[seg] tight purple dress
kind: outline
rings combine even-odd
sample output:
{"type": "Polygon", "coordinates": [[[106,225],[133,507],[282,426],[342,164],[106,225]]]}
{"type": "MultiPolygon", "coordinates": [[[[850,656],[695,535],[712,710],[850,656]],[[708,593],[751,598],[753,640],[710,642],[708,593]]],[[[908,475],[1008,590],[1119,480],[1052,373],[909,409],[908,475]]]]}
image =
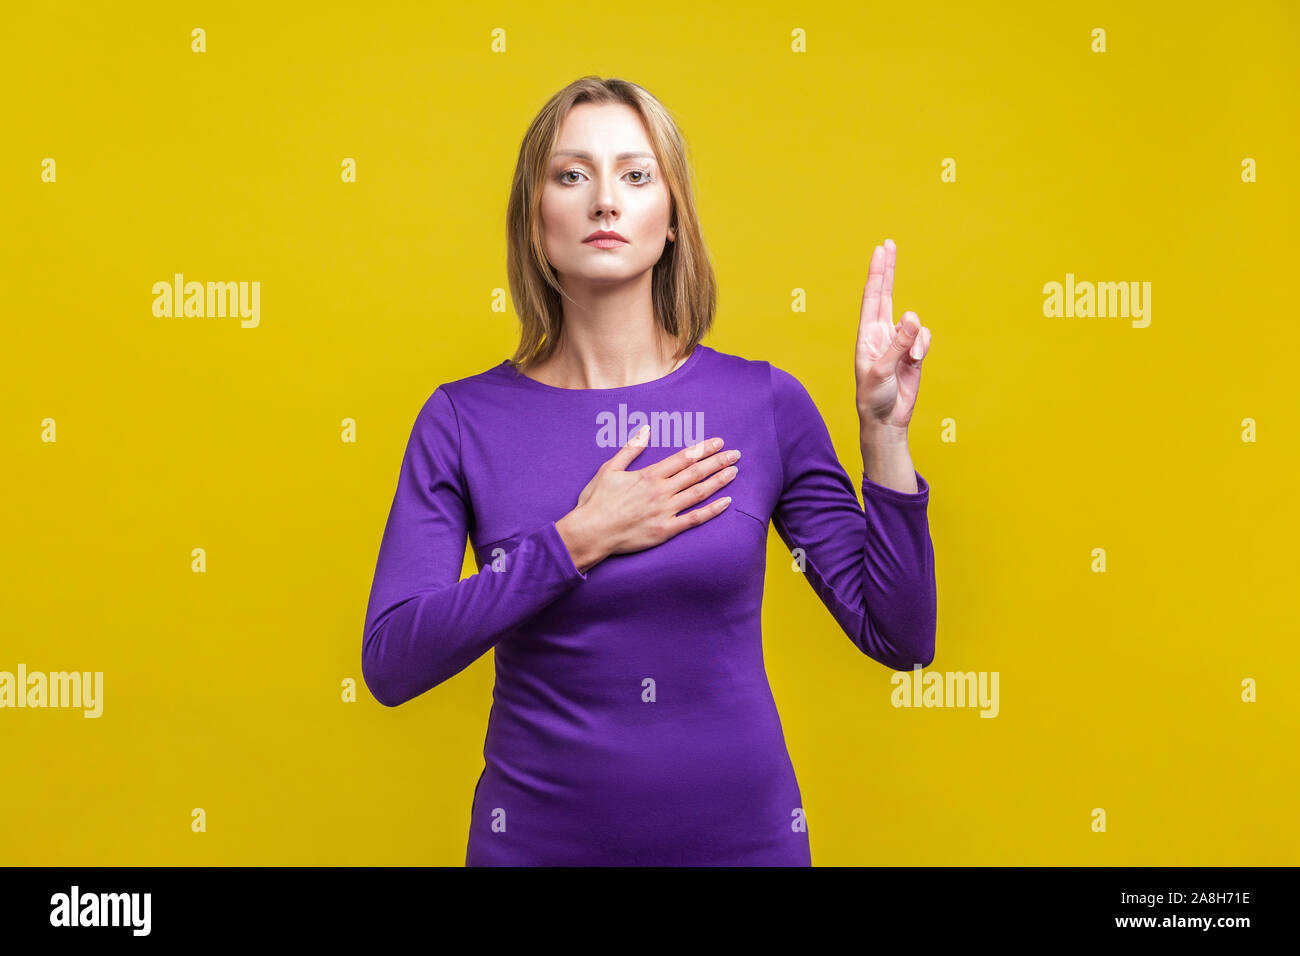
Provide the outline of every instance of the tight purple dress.
{"type": "Polygon", "coordinates": [[[933,661],[936,625],[934,558],[927,517],[929,486],[918,472],[911,495],[862,479],[865,511],[835,453],[825,422],[801,382],[780,368],[697,345],[682,366],[652,382],[611,389],[562,389],[519,375],[508,362],[435,388],[413,422],[381,544],[365,620],[362,659],[364,681],[379,703],[395,707],[439,685],[494,648],[495,681],[483,753],[485,766],[472,795],[466,865],[811,865],[808,825],[764,665],[761,620],[769,520],[834,620],[863,653],[893,670],[933,661]],[[742,452],[736,478],[709,498],[733,497],[723,513],[648,550],[609,557],[579,573],[555,527],[596,472],[644,423],[652,425],[647,445],[629,467],[637,470],[715,435],[742,452]],[[460,579],[467,536],[480,571],[460,579]]]}

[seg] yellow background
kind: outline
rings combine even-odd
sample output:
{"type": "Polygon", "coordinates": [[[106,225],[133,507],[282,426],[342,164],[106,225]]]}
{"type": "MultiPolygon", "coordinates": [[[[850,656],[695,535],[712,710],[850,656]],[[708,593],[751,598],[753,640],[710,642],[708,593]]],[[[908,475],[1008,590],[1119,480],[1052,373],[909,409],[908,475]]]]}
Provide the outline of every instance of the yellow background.
{"type": "Polygon", "coordinates": [[[5,107],[0,168],[5,335],[0,437],[5,473],[1,669],[104,671],[104,716],[89,721],[77,710],[0,710],[0,864],[461,864],[491,695],[492,657],[396,710],[379,706],[360,683],[365,603],[405,441],[418,408],[439,383],[480,372],[512,354],[518,321],[490,308],[493,289],[505,288],[504,209],[520,137],[548,95],[588,72],[641,82],[675,113],[691,146],[701,215],[721,287],[712,347],[786,367],[812,391],[851,478],[861,477],[852,388],[853,339],[871,246],[889,236],[899,244],[895,318],[911,308],[934,333],[910,437],[913,462],[928,481],[939,594],[937,671],[999,671],[1001,710],[891,708],[890,671],[855,650],[769,532],[766,661],[806,806],[814,864],[1297,864],[1297,825],[1296,372],[1297,165],[1300,13],[1292,2],[929,4],[303,4],[19,4],[0,42],[5,107]],[[151,285],[178,272],[198,281],[261,281],[261,321],[154,318],[151,285]],[[1152,321],[1044,317],[1042,286],[1069,273],[1081,281],[1151,281],[1152,321]],[[342,158],[356,157],[359,182],[340,182],[342,158]],[[193,547],[207,548],[207,574],[190,571],[193,547]],[[358,443],[340,441],[342,419],[358,421],[358,443]],[[190,52],[193,27],[207,30],[207,53],[190,52]],[[40,182],[43,158],[57,160],[57,184],[40,182]],[[44,417],[57,420],[57,444],[39,440],[44,417]],[[1242,158],[1258,162],[1258,183],[1241,182],[1242,158]],[[957,160],[957,182],[939,181],[943,157],[957,160]],[[1258,681],[1258,702],[1241,702],[1242,679],[1258,681]],[[358,703],[340,701],[345,678],[358,681],[358,703]],[[795,288],[808,290],[808,312],[790,311],[795,288]],[[1091,572],[1092,549],[1106,549],[1107,573],[1091,572]],[[793,29],[807,31],[807,53],[790,52],[793,29]],[[1107,810],[1107,832],[1091,831],[1092,808],[1107,810]],[[193,807],[206,809],[207,832],[191,832],[193,807]],[[1091,52],[1093,28],[1106,29],[1107,52],[1091,52]],[[1245,418],[1257,421],[1258,442],[1240,440],[1245,418]]]}

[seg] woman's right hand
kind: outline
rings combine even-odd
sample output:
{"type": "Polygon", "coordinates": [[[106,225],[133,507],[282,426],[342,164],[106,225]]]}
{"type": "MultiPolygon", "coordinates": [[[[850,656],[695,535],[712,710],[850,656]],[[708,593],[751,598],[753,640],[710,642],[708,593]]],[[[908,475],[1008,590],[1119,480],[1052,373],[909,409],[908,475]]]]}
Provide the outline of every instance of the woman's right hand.
{"type": "Polygon", "coordinates": [[[648,426],[644,426],[620,450],[604,463],[579,495],[577,507],[555,523],[577,567],[582,573],[611,554],[629,553],[650,548],[721,513],[731,501],[726,497],[681,515],[676,514],[704,500],[733,479],[739,470],[731,464],[741,456],[739,450],[722,451],[723,439],[715,438],[701,442],[644,468],[628,472],[627,467],[646,446],[648,426]]]}

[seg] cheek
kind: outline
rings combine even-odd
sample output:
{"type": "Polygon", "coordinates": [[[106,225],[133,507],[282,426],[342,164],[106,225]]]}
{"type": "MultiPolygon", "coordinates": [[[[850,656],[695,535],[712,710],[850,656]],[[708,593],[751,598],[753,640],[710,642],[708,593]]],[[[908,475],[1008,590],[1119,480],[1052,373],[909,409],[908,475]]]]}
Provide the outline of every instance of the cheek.
{"type": "Polygon", "coordinates": [[[539,216],[541,221],[548,226],[561,226],[572,219],[575,213],[575,205],[569,197],[548,187],[543,192],[539,206],[539,216]]]}
{"type": "Polygon", "coordinates": [[[649,192],[641,196],[637,207],[639,211],[639,217],[643,222],[653,225],[656,229],[661,225],[666,226],[669,220],[670,212],[670,203],[668,191],[662,188],[655,191],[649,192]]]}
{"type": "Polygon", "coordinates": [[[544,194],[539,209],[538,225],[540,230],[543,248],[549,257],[553,257],[556,251],[564,247],[563,237],[574,229],[573,213],[562,200],[558,200],[552,196],[544,194]]]}

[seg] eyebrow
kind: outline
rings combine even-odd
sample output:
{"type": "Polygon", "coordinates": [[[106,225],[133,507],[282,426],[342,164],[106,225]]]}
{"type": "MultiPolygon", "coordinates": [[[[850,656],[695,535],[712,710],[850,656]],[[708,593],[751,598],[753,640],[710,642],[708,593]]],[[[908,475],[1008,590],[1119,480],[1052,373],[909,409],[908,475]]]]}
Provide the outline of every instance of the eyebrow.
{"type": "MultiPolygon", "coordinates": [[[[559,150],[552,154],[552,158],[563,156],[572,156],[590,161],[594,161],[594,157],[590,153],[583,151],[569,149],[571,150],[559,150]]],[[[641,151],[632,151],[619,153],[615,157],[616,160],[622,160],[632,158],[643,158],[656,159],[653,153],[641,151]]]]}

